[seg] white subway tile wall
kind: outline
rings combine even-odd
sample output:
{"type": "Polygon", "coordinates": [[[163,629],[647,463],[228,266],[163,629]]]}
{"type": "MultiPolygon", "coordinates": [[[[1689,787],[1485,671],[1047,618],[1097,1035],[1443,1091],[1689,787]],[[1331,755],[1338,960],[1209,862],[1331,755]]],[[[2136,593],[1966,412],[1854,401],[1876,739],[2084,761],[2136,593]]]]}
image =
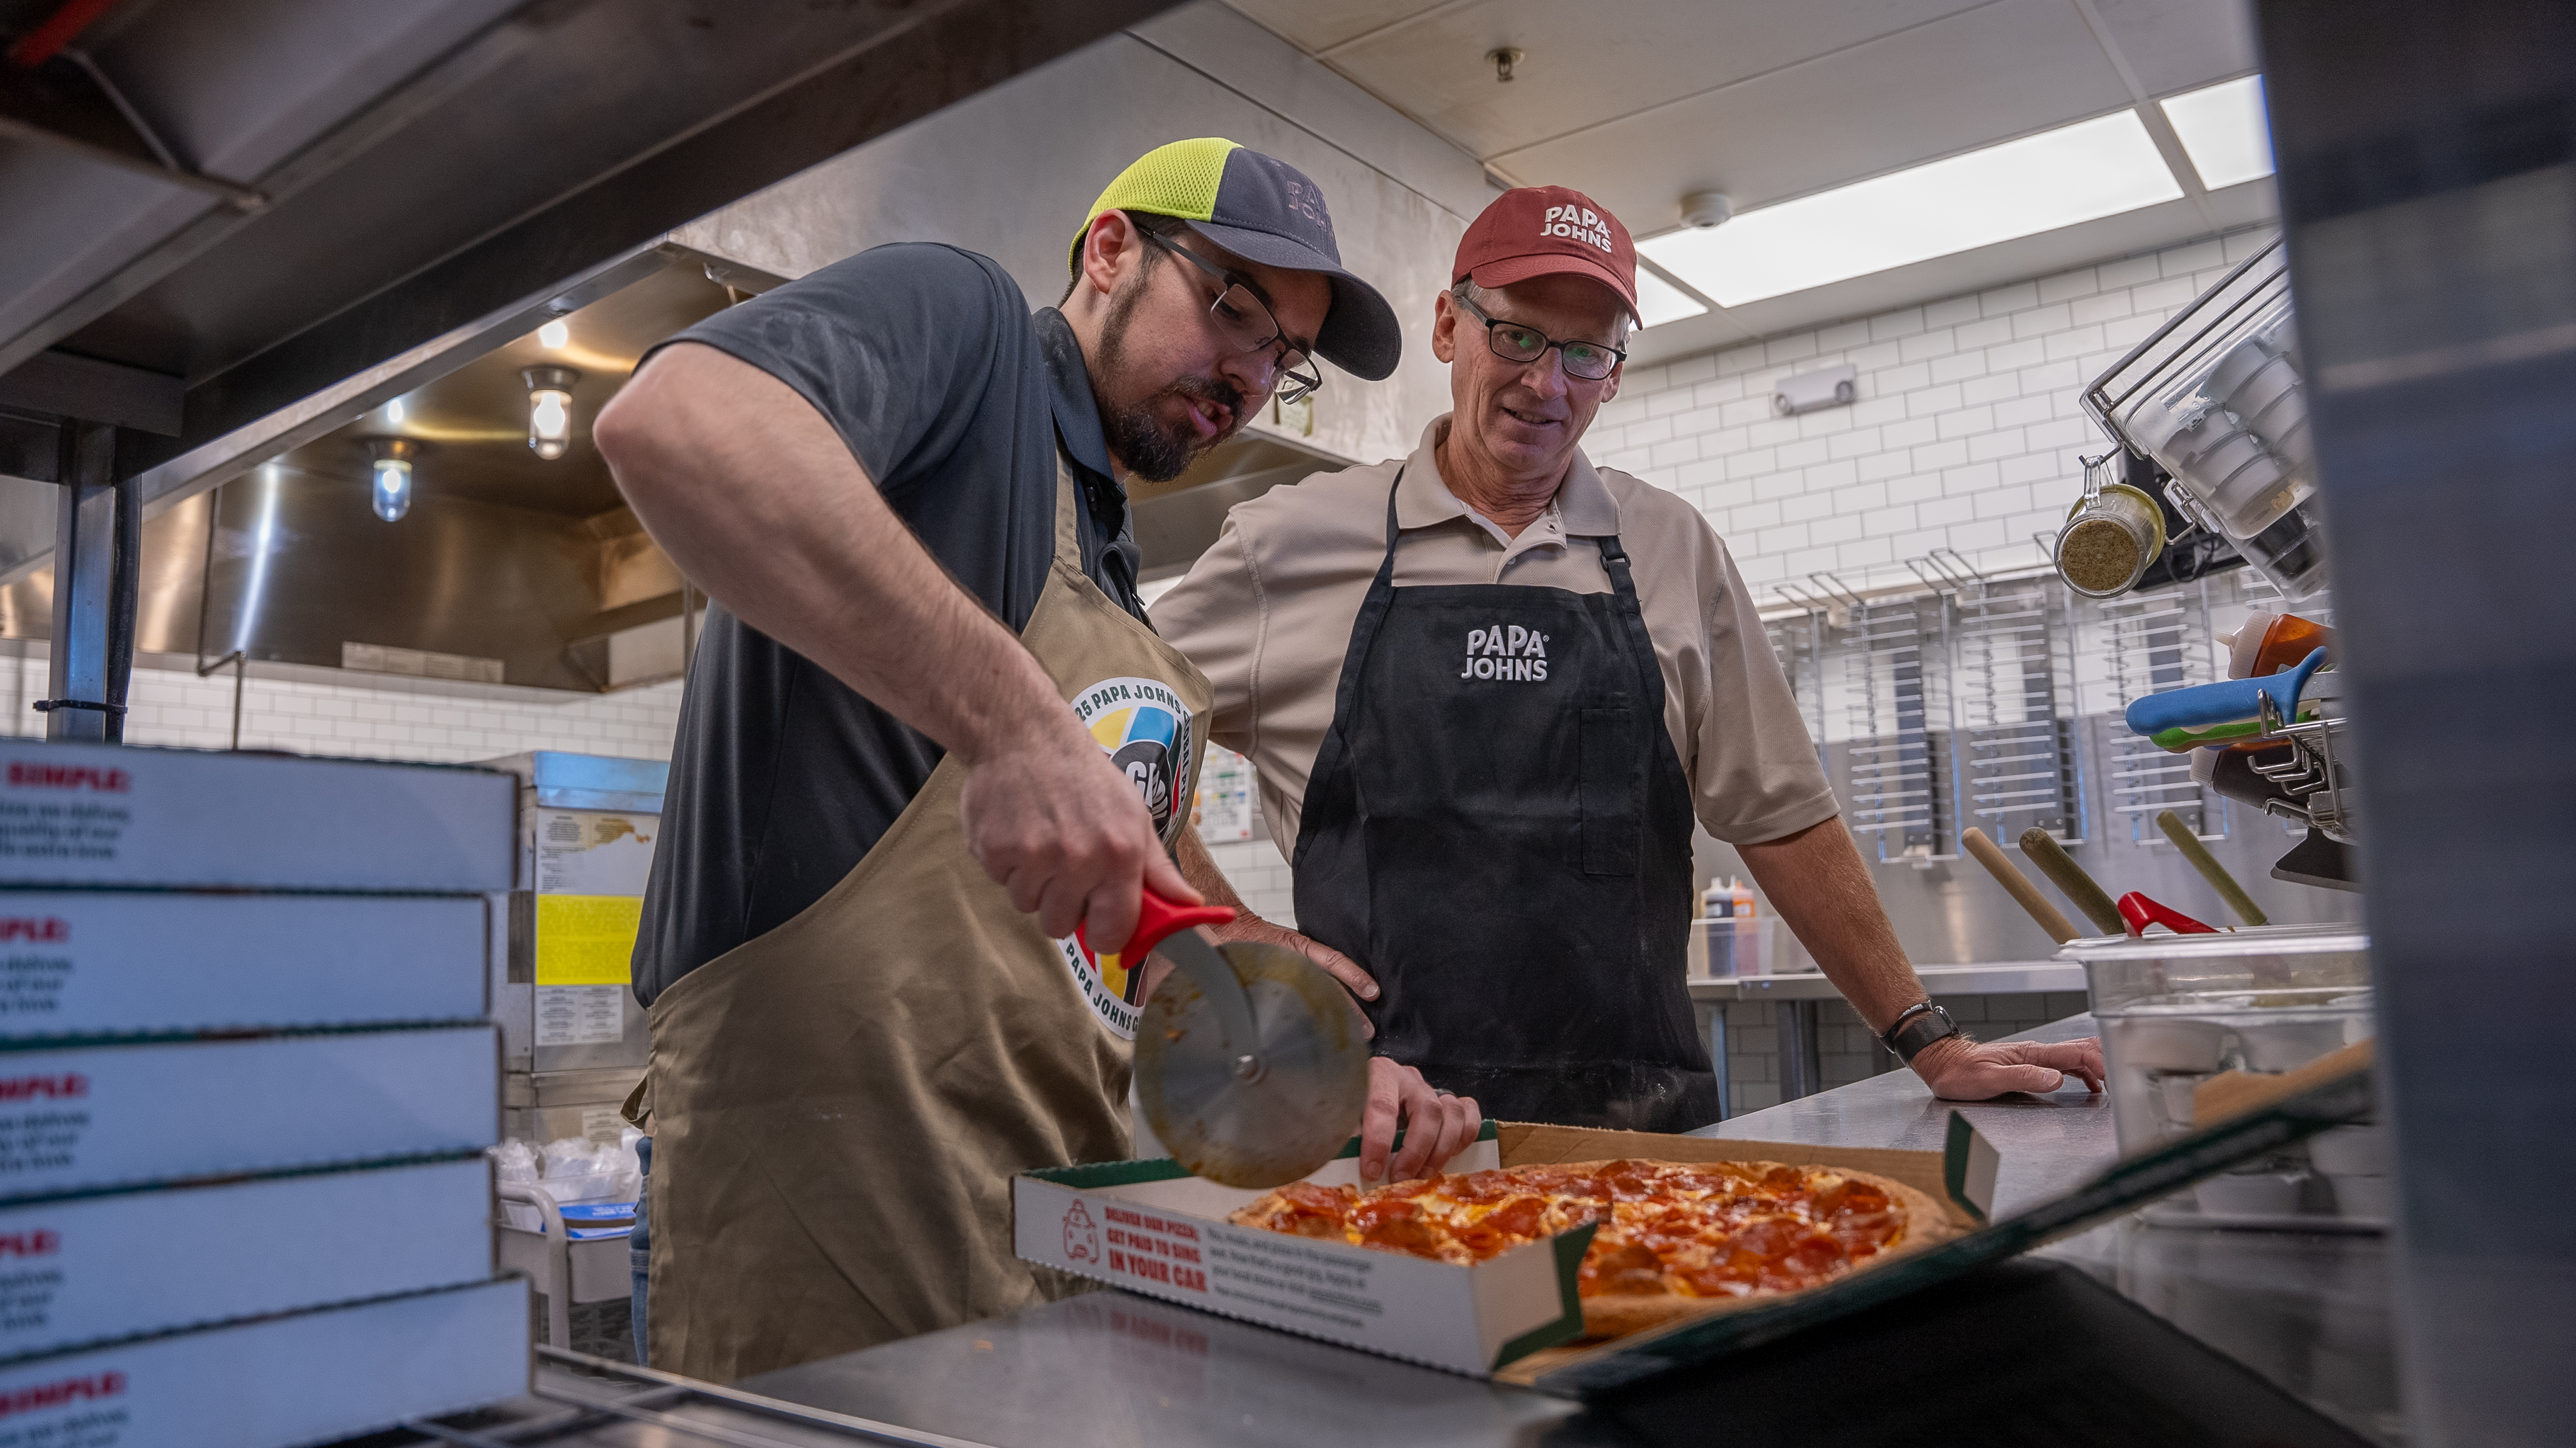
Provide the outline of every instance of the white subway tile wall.
{"type": "MultiPolygon", "coordinates": [[[[606,695],[577,695],[545,690],[384,676],[333,677],[338,670],[297,667],[248,677],[243,693],[241,746],[321,755],[409,761],[464,762],[541,749],[635,758],[669,759],[681,692],[678,680],[606,695]]],[[[132,744],[223,749],[231,743],[235,683],[229,671],[199,680],[187,660],[139,659],[129,690],[125,737],[132,744]]],[[[23,658],[0,652],[0,692],[14,701],[8,734],[41,735],[44,722],[26,704],[43,696],[47,670],[43,644],[34,644],[23,658]]]]}
{"type": "Polygon", "coordinates": [[[1588,456],[1691,499],[1710,520],[1761,603],[1776,604],[1775,585],[1830,571],[1855,589],[1912,580],[1903,561],[1949,547],[1990,573],[2045,562],[2033,535],[2056,531],[2081,484],[2079,455],[2105,451],[2105,438],[2077,405],[2081,388],[2273,234],[2265,227],[1630,371],[1583,441],[1588,456]],[[1859,369],[1855,404],[1778,418],[1770,398],[1778,377],[1847,362],[1859,369]]]}

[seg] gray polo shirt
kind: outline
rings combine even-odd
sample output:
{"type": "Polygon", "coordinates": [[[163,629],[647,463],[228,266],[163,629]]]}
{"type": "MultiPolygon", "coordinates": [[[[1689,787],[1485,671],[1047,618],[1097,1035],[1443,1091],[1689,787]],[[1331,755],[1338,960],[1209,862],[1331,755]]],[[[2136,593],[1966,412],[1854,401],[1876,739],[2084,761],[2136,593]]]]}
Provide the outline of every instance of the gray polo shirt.
{"type": "Polygon", "coordinates": [[[1386,492],[1402,466],[1394,585],[1519,584],[1607,594],[1612,586],[1591,536],[1616,533],[1629,554],[1640,605],[1665,678],[1665,722],[1689,780],[1698,819],[1714,837],[1739,845],[1779,838],[1837,816],[1838,806],[1748,592],[1723,544],[1691,504],[1626,473],[1596,469],[1579,452],[1549,511],[1514,538],[1467,507],[1442,481],[1433,452],[1449,418],[1433,421],[1410,458],[1313,476],[1233,508],[1218,541],[1150,611],[1155,628],[1207,675],[1215,690],[1210,738],[1252,760],[1273,839],[1292,859],[1305,791],[1333,713],[1352,627],[1384,552],[1386,492]]]}
{"type": "MultiPolygon", "coordinates": [[[[866,251],[709,318],[671,340],[711,345],[786,382],[835,427],[895,513],[957,583],[1015,629],[1024,627],[1045,584],[1053,554],[1058,450],[1084,492],[1077,527],[1084,569],[1111,599],[1143,618],[1135,589],[1138,556],[1123,488],[1115,480],[1083,356],[1066,320],[1051,308],[1031,314],[1016,283],[992,260],[948,246],[906,243],[866,251]]],[[[634,991],[646,1005],[683,974],[796,916],[846,876],[910,803],[944,754],[930,739],[721,607],[710,607],[684,693],[666,804],[633,959],[634,991]]]]}

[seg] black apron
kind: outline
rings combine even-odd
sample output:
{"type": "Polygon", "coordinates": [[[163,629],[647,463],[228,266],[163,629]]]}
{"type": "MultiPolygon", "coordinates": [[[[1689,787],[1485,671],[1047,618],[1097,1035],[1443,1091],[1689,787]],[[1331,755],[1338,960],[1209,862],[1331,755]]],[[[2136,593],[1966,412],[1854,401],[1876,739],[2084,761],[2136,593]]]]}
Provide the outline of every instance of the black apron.
{"type": "Polygon", "coordinates": [[[1476,1098],[1488,1118],[1655,1131],[1686,1131],[1719,1119],[1718,1090],[1686,990],[1686,939],[1693,887],[1690,787],[1664,722],[1665,687],[1617,535],[1596,538],[1613,594],[1513,585],[1391,586],[1398,518],[1390,489],[1386,554],[1357,617],[1340,679],[1336,710],[1307,792],[1293,865],[1298,929],[1360,961],[1382,988],[1369,1010],[1379,1053],[1418,1068],[1433,1085],[1476,1098]]]}

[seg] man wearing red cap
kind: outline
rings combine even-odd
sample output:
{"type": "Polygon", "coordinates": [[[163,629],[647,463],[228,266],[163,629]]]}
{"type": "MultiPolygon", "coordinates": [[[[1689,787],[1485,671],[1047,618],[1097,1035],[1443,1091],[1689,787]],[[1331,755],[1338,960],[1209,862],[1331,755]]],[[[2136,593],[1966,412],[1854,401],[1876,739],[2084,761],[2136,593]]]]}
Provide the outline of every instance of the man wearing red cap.
{"type": "MultiPolygon", "coordinates": [[[[1554,187],[1507,191],[1467,229],[1434,320],[1433,351],[1451,367],[1454,411],[1430,423],[1409,459],[1308,478],[1234,509],[1218,542],[1152,610],[1156,628],[1206,674],[1215,691],[1211,738],[1252,758],[1274,837],[1293,862],[1296,915],[1309,949],[1362,997],[1385,1053],[1499,1118],[1678,1132],[1718,1119],[1717,1085],[1686,994],[1684,956],[1693,893],[1692,820],[1737,846],[1767,895],[1857,1010],[1943,1096],[1971,1099],[2101,1079],[2099,1043],[1977,1045],[1930,1004],[1887,923],[1745,587],[1723,545],[1693,506],[1630,475],[1594,468],[1577,445],[1601,404],[1615,396],[1636,307],[1634,246],[1621,222],[1581,193],[1554,187]]],[[[1233,903],[1203,852],[1182,858],[1201,890],[1233,903]]]]}

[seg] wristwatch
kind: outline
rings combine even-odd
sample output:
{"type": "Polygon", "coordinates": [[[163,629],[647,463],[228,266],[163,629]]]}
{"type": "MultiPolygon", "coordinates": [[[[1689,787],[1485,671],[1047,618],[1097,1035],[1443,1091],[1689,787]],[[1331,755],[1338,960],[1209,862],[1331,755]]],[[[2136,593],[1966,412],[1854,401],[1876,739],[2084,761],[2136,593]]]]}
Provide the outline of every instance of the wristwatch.
{"type": "Polygon", "coordinates": [[[1964,1033],[1944,1008],[1927,1001],[1917,1003],[1903,1011],[1880,1038],[1883,1044],[1903,1061],[1909,1063],[1925,1048],[1943,1038],[1964,1033]]]}

